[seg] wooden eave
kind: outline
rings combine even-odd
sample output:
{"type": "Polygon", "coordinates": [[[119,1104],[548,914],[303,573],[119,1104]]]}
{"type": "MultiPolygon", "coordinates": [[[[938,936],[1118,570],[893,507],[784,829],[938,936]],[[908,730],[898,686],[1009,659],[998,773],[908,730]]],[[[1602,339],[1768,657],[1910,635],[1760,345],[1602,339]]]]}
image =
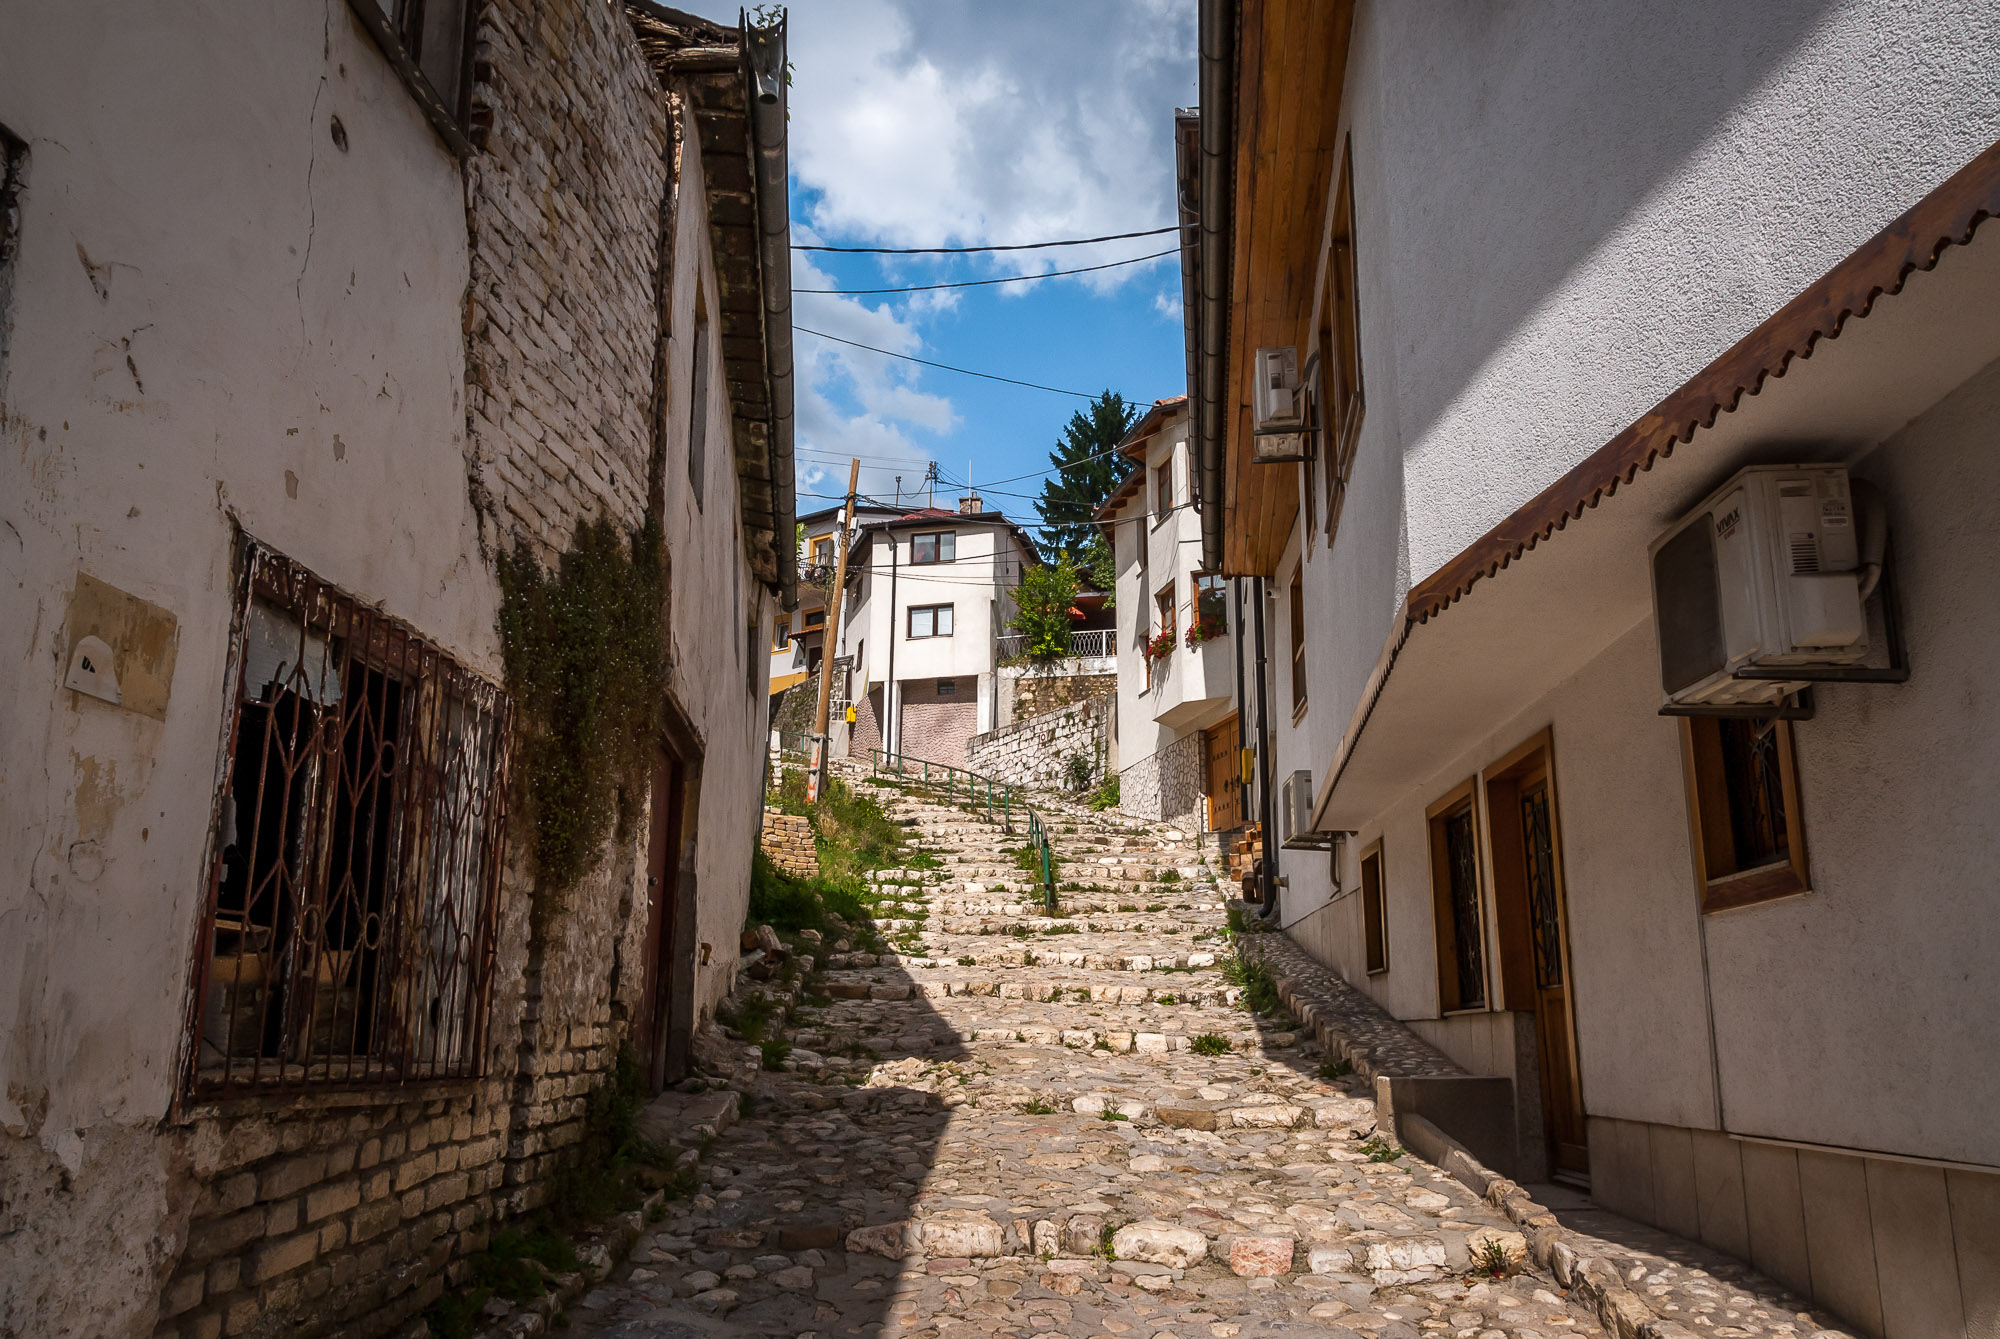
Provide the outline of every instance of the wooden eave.
{"type": "Polygon", "coordinates": [[[1242,0],[1235,109],[1236,147],[1224,464],[1224,573],[1233,576],[1273,576],[1299,510],[1298,471],[1294,466],[1253,464],[1249,399],[1250,379],[1256,348],[1290,345],[1306,350],[1334,165],[1349,33],[1352,25],[1353,0],[1242,0]]]}
{"type": "Polygon", "coordinates": [[[779,535],[778,490],[772,474],[772,399],[760,253],[751,116],[752,76],[740,32],[652,4],[628,4],[627,10],[645,54],[662,83],[685,99],[696,129],[717,287],[709,308],[719,328],[722,362],[720,373],[732,403],[733,449],[745,535],[755,575],[769,584],[778,581],[778,544],[791,544],[791,534],[779,535]]]}

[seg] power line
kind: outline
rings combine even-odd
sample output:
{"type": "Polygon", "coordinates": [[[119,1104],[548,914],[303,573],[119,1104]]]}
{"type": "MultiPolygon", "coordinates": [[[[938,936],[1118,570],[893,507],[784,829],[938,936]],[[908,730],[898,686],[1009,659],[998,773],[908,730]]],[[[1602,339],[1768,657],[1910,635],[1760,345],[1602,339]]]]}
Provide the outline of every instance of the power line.
{"type": "Polygon", "coordinates": [[[793,244],[792,250],[859,254],[916,255],[941,254],[967,254],[1021,251],[1071,246],[1162,235],[1179,231],[1178,224],[1155,229],[1085,238],[1018,244],[956,247],[903,248],[793,244]]]}
{"type": "Polygon", "coordinates": [[[910,286],[861,289],[793,289],[794,294],[849,295],[869,295],[917,292],[1035,281],[1048,278],[1086,273],[1140,263],[1180,253],[1180,248],[1176,247],[1143,256],[1091,266],[1026,275],[910,286]]]}
{"type": "Polygon", "coordinates": [[[930,367],[985,379],[1091,400],[1098,398],[1088,393],[1044,385],[944,364],[893,351],[871,346],[806,327],[794,325],[794,330],[853,347],[930,367]]]}

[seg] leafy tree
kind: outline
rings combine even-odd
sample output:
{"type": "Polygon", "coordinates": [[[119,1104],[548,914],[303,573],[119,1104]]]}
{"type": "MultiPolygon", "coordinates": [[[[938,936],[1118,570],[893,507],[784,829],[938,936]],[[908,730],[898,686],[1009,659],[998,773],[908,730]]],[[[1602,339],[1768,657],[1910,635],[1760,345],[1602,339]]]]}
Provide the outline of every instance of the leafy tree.
{"type": "Polygon", "coordinates": [[[1050,665],[1070,657],[1072,622],[1071,612],[1081,587],[1077,566],[1067,552],[1062,552],[1055,563],[1032,566],[1025,571],[1015,594],[1016,612],[1011,622],[1012,629],[1023,636],[1022,658],[1036,665],[1050,665]]]}
{"type": "Polygon", "coordinates": [[[1115,608],[1115,591],[1116,577],[1115,548],[1110,533],[1104,527],[1097,527],[1098,533],[1092,535],[1084,550],[1083,567],[1092,585],[1105,594],[1105,609],[1115,608]]]}
{"type": "Polygon", "coordinates": [[[1109,389],[1072,417],[1050,458],[1056,472],[1045,481],[1036,507],[1042,518],[1041,537],[1049,549],[1084,552],[1100,527],[1091,523],[1095,512],[1109,497],[1128,472],[1129,462],[1113,452],[1137,418],[1137,408],[1109,389]]]}

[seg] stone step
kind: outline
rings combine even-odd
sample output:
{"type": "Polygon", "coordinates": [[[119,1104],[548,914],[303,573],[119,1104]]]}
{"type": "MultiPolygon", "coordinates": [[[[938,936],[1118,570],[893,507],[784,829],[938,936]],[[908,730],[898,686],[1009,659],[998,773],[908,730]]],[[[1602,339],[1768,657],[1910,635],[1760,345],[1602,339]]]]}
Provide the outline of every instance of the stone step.
{"type": "Polygon", "coordinates": [[[1125,951],[1101,952],[1020,947],[991,952],[943,953],[922,956],[857,953],[834,953],[826,961],[830,980],[835,972],[902,970],[951,963],[992,968],[1074,968],[1086,971],[1143,972],[1172,969],[1196,972],[1214,969],[1219,959],[1215,951],[1144,953],[1125,951]],[[970,965],[960,961],[968,957],[975,959],[970,965]]]}

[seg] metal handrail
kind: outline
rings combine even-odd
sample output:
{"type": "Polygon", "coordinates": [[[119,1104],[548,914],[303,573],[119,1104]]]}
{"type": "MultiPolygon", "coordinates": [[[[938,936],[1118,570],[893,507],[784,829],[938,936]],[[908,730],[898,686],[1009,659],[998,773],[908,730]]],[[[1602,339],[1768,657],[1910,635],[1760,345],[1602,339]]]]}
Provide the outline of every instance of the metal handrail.
{"type": "MultiPolygon", "coordinates": [[[[1116,629],[1091,629],[1070,633],[1069,655],[1064,660],[1102,659],[1110,658],[1116,655],[1116,629]]],[[[1024,634],[1014,633],[996,637],[996,653],[1001,660],[1017,659],[1025,649],[1026,639],[1024,634]]]]}
{"type": "Polygon", "coordinates": [[[1056,915],[1058,904],[1054,874],[1056,863],[1049,834],[1049,826],[1035,807],[1024,799],[1016,801],[1014,783],[1000,782],[970,770],[877,749],[869,749],[872,776],[891,771],[900,779],[943,790],[947,800],[955,800],[959,778],[964,778],[964,793],[969,802],[979,804],[983,785],[984,810],[989,821],[993,821],[997,794],[1002,829],[1012,836],[1014,811],[1017,807],[1027,816],[1028,842],[1039,858],[1046,913],[1056,915]],[[913,778],[910,768],[914,764],[920,769],[913,778]]]}

